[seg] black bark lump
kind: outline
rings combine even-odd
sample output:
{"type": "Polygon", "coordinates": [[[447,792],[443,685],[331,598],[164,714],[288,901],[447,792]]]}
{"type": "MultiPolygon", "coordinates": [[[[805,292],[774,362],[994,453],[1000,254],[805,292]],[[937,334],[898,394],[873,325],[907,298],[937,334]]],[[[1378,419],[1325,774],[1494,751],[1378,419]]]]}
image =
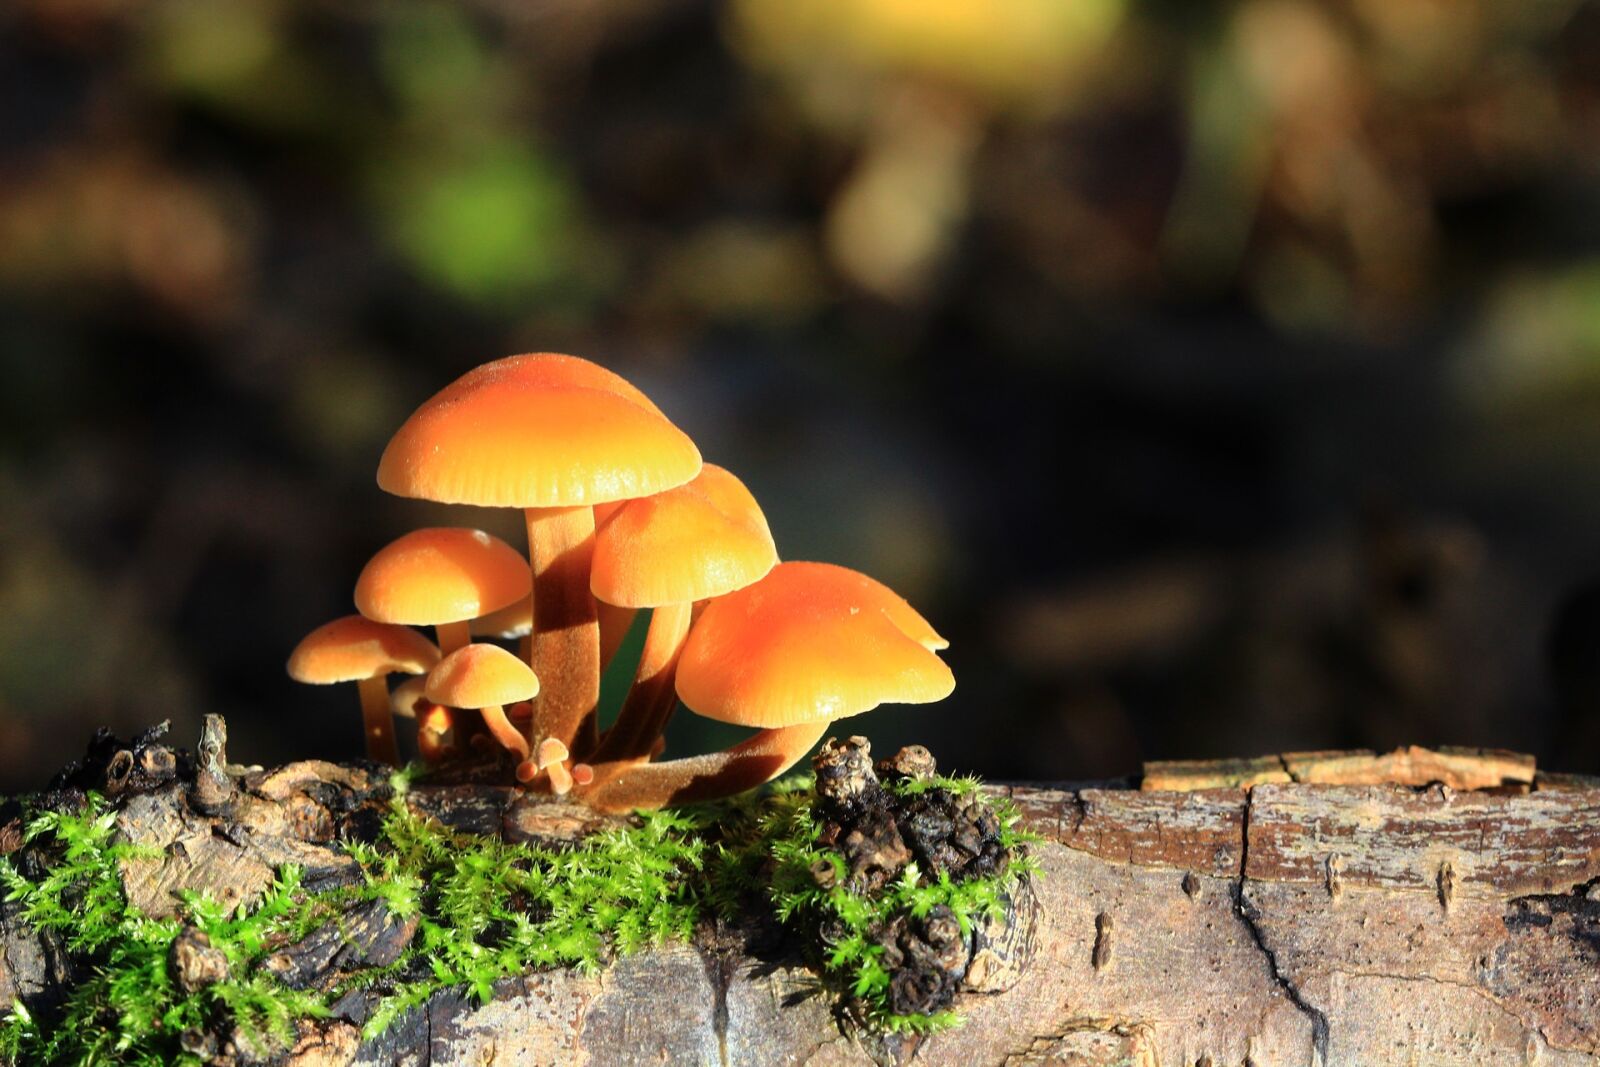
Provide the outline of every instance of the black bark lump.
{"type": "Polygon", "coordinates": [[[882,805],[883,791],[874,772],[870,752],[870,743],[863,737],[855,736],[843,741],[828,738],[813,758],[818,809],[831,817],[847,818],[867,808],[882,805]]]}
{"type": "MultiPolygon", "coordinates": [[[[844,889],[867,898],[880,898],[915,865],[918,884],[925,886],[946,876],[955,883],[1005,874],[1010,862],[1002,820],[981,796],[938,780],[935,759],[923,746],[909,746],[874,765],[868,741],[854,736],[846,740],[828,739],[814,758],[816,844],[836,854],[837,860],[821,859],[810,866],[810,879],[823,890],[834,889],[843,873],[844,889]]],[[[890,973],[883,1006],[896,1016],[937,1015],[951,1005],[969,969],[975,942],[951,908],[941,903],[919,918],[905,911],[895,911],[862,933],[879,950],[879,963],[890,973]]],[[[817,930],[823,944],[839,944],[850,933],[838,918],[829,918],[817,930]]]]}
{"type": "Polygon", "coordinates": [[[229,976],[229,965],[225,954],[213,946],[207,934],[191,926],[186,928],[173,940],[169,961],[180,988],[191,993],[226,980],[229,976]]]}

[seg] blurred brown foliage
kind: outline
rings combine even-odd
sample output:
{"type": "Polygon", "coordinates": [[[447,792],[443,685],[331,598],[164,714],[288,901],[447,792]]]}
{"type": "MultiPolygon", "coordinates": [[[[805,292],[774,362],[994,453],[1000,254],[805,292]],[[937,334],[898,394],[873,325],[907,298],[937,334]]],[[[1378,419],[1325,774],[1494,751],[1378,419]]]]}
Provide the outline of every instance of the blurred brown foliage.
{"type": "Polygon", "coordinates": [[[349,694],[297,691],[281,660],[302,632],[349,607],[350,586],[366,553],[418,522],[473,522],[515,539],[516,522],[385,498],[371,482],[381,444],[413,405],[466,367],[516,350],[573,350],[627,374],[761,498],[786,558],[826,558],[870,571],[912,598],[951,639],[958,694],[935,709],[887,710],[857,724],[889,748],[917,739],[962,768],[1031,778],[1128,773],[1139,759],[1350,745],[1477,743],[1529,749],[1568,769],[1600,769],[1600,47],[1600,6],[1570,0],[1074,0],[498,0],[395,4],[284,0],[14,0],[0,11],[0,636],[0,787],[35,783],[101,723],[126,731],[169,715],[189,735],[203,710],[228,713],[242,758],[354,754],[360,736],[349,694]]]}

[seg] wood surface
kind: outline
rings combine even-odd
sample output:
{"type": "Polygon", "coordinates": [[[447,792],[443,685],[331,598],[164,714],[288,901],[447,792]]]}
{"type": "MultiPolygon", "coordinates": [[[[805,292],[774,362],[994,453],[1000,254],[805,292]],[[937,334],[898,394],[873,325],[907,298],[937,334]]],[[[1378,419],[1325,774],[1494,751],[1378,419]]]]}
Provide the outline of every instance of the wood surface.
{"type": "MultiPolygon", "coordinates": [[[[310,1024],[285,1062],[301,1065],[666,1064],[1234,1065],[1519,1064],[1549,1066],[1600,1063],[1600,781],[1536,774],[1531,760],[1508,753],[1408,749],[1394,754],[1312,752],[1211,764],[1154,765],[1140,784],[1002,786],[1038,836],[1039,874],[1007,926],[987,931],[1003,951],[979,953],[960,999],[965,1026],[923,1039],[868,1037],[842,1027],[796,956],[767,942],[756,956],[738,925],[617,962],[593,976],[545,971],[501,983],[493,1002],[479,1008],[453,992],[440,995],[373,1042],[359,1040],[360,1002],[339,1005],[346,1017],[310,1024]]],[[[198,783],[128,797],[120,819],[125,834],[161,854],[126,866],[127,892],[152,914],[169,913],[174,890],[203,887],[227,899],[251,899],[281,862],[300,863],[312,884],[354,874],[335,843],[341,820],[356,817],[377,781],[363,769],[311,762],[240,776],[202,765],[198,783]]],[[[413,791],[418,809],[474,831],[561,837],[593,823],[583,810],[532,804],[501,787],[466,785],[413,791]]],[[[304,982],[323,970],[393,957],[410,932],[372,911],[348,917],[345,934],[298,946],[273,965],[304,982]]],[[[0,1002],[51,981],[47,947],[0,911],[0,1002]]]]}

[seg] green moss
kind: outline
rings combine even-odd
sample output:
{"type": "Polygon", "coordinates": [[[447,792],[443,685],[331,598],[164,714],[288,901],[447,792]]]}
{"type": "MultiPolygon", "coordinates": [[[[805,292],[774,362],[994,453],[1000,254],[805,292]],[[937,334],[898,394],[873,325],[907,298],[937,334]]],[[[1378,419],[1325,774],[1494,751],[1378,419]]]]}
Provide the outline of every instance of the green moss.
{"type": "MultiPolygon", "coordinates": [[[[377,843],[347,845],[365,875],[360,884],[318,892],[307,890],[294,867],[285,867],[263,898],[248,908],[228,909],[201,895],[183,898],[179,919],[150,919],[126,902],[117,863],[137,853],[114,839],[114,810],[94,796],[81,814],[44,813],[33,820],[26,833],[28,864],[0,859],[0,887],[29,924],[62,937],[81,973],[64,1005],[37,1019],[18,1002],[0,1023],[0,1054],[14,1064],[201,1064],[202,1057],[184,1049],[184,1035],[229,1034],[259,1051],[289,1042],[297,1020],[325,1016],[335,999],[360,987],[376,998],[365,1032],[372,1037],[443,988],[461,988],[486,1001],[498,980],[543,967],[595,968],[608,959],[672,939],[687,939],[702,918],[733,918],[763,906],[800,932],[814,932],[823,919],[844,930],[819,957],[823,989],[852,999],[860,1023],[885,1030],[931,1030],[956,1023],[955,1015],[905,1016],[888,1012],[885,995],[890,978],[870,935],[898,912],[920,917],[941,903],[952,909],[964,927],[1001,909],[1004,890],[1028,867],[1024,858],[1001,876],[958,883],[923,878],[914,867],[874,899],[816,884],[813,866],[843,860],[817,844],[809,783],[791,780],[760,795],[695,810],[642,814],[634,825],[593,835],[574,848],[553,849],[455,833],[410,812],[401,799],[411,780],[402,774],[395,781],[397,795],[377,843]],[[396,918],[416,920],[417,934],[393,965],[359,970],[322,992],[290,990],[260,966],[266,958],[364,901],[382,900],[396,918]],[[173,942],[186,924],[199,928],[228,959],[230,978],[190,993],[179,986],[168,962],[173,942]]],[[[1022,844],[1009,810],[1001,812],[1007,844],[1022,844]]],[[[940,779],[936,785],[973,794],[976,782],[940,779]]]]}
{"type": "Polygon", "coordinates": [[[296,1019],[323,1016],[327,1010],[319,996],[289,989],[254,968],[275,936],[295,936],[325,904],[302,890],[298,870],[287,866],[253,909],[232,911],[194,894],[182,901],[185,919],[208,936],[229,960],[231,978],[192,993],[179,988],[168,964],[173,941],[184,927],[182,920],[147,918],[125,900],[117,863],[142,851],[113,840],[115,812],[93,796],[83,814],[43,813],[30,822],[24,843],[40,847],[50,859],[42,876],[29,879],[8,859],[0,863],[0,878],[8,899],[35,928],[59,934],[83,971],[58,1012],[48,1019],[35,1019],[19,1002],[0,1026],[0,1052],[14,1064],[74,1064],[199,1065],[203,1060],[179,1049],[180,1036],[226,1015],[241,1040],[260,1050],[289,1041],[296,1019]]]}
{"type": "MultiPolygon", "coordinates": [[[[981,919],[1002,917],[1007,892],[1036,869],[1025,847],[1035,838],[1017,829],[1019,814],[1007,799],[988,799],[1000,821],[1000,842],[1014,858],[1003,874],[954,882],[947,874],[931,880],[912,861],[884,891],[871,897],[848,889],[845,861],[838,851],[819,845],[810,789],[801,784],[775,792],[749,817],[754,827],[719,854],[716,901],[725,912],[735,912],[734,886],[761,891],[780,921],[808,932],[834,930],[819,959],[823,987],[855,1004],[857,1021],[877,1031],[927,1033],[960,1024],[960,1017],[950,1010],[933,1014],[896,1014],[887,1007],[891,973],[881,960],[885,950],[873,938],[899,914],[922,919],[941,904],[952,911],[966,936],[981,919]],[[832,885],[824,888],[813,873],[824,865],[833,867],[832,885]]],[[[983,796],[978,779],[937,777],[887,783],[886,788],[902,796],[942,788],[966,800],[983,796]]]]}

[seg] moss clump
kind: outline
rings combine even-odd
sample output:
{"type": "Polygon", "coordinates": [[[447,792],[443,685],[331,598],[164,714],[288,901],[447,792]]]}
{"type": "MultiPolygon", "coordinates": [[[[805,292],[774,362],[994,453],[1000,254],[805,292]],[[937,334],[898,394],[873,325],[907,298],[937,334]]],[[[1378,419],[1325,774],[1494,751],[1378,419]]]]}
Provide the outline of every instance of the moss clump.
{"type": "MultiPolygon", "coordinates": [[[[1019,815],[1010,801],[985,794],[978,779],[941,777],[930,772],[915,777],[895,773],[887,760],[881,784],[869,771],[848,803],[825,781],[820,793],[810,782],[773,791],[750,816],[754,827],[736,831],[736,841],[756,843],[754,847],[725,847],[719,855],[718,898],[724,911],[737,910],[728,893],[733,886],[763,897],[781,922],[799,934],[825,989],[837,997],[843,1012],[857,1024],[877,1032],[932,1032],[958,1024],[961,1018],[949,1006],[965,972],[977,923],[1003,918],[1010,896],[1036,869],[1026,850],[1033,837],[1017,828],[1019,815]],[[964,849],[929,840],[924,813],[940,807],[967,813],[984,831],[964,849]]],[[[861,759],[867,748],[860,738],[843,743],[828,742],[818,760],[856,745],[861,759]]]]}
{"type": "MultiPolygon", "coordinates": [[[[487,1001],[499,979],[546,967],[587,968],[668,939],[688,939],[701,921],[769,919],[796,933],[820,971],[822,988],[842,997],[850,1016],[864,1026],[896,1031],[937,1029],[957,1021],[949,1010],[926,1013],[896,1011],[895,928],[945,919],[968,939],[974,924],[1002,912],[1006,892],[1028,868],[1023,860],[981,877],[963,879],[908,864],[889,883],[869,890],[851,883],[846,855],[827,843],[809,780],[792,780],[757,796],[695,809],[649,813],[561,849],[449,831],[394,801],[375,841],[345,845],[364,873],[359,883],[313,892],[290,866],[254,905],[230,910],[203,896],[184,897],[177,919],[153,919],[139,913],[123,896],[117,863],[137,853],[115,839],[115,809],[93,794],[79,812],[42,812],[28,825],[23,847],[0,862],[8,910],[46,937],[59,939],[70,965],[63,998],[16,1002],[0,1024],[0,1054],[11,1064],[203,1064],[214,1057],[258,1060],[290,1044],[298,1021],[357,1012],[370,1038],[444,988],[462,988],[487,1001]],[[358,965],[291,986],[274,958],[322,930],[347,937],[342,921],[364,906],[380,904],[387,928],[404,930],[403,945],[382,966],[358,965]],[[213,973],[198,981],[186,974],[173,949],[181,941],[215,955],[213,973]]],[[[898,796],[932,789],[987,804],[971,780],[931,779],[897,784],[898,796]]],[[[995,813],[1007,849],[1023,843],[1004,807],[995,813]]]]}
{"type": "Polygon", "coordinates": [[[30,873],[9,859],[0,863],[0,878],[8,901],[32,927],[64,944],[73,965],[68,996],[46,1016],[35,1017],[18,1001],[0,1028],[0,1051],[11,1064],[200,1064],[203,1059],[183,1046],[203,1043],[214,1022],[225,1016],[234,1039],[260,1054],[291,1039],[296,1020],[326,1015],[326,1006],[317,995],[289,989],[255,968],[273,938],[292,935],[315,906],[301,888],[297,870],[286,867],[255,908],[230,913],[211,900],[190,896],[182,905],[187,923],[203,933],[226,957],[229,977],[193,990],[182,988],[170,963],[172,948],[186,922],[147,918],[125,900],[116,865],[138,851],[113,840],[115,812],[93,795],[82,813],[45,812],[32,820],[25,834],[30,873]]]}

